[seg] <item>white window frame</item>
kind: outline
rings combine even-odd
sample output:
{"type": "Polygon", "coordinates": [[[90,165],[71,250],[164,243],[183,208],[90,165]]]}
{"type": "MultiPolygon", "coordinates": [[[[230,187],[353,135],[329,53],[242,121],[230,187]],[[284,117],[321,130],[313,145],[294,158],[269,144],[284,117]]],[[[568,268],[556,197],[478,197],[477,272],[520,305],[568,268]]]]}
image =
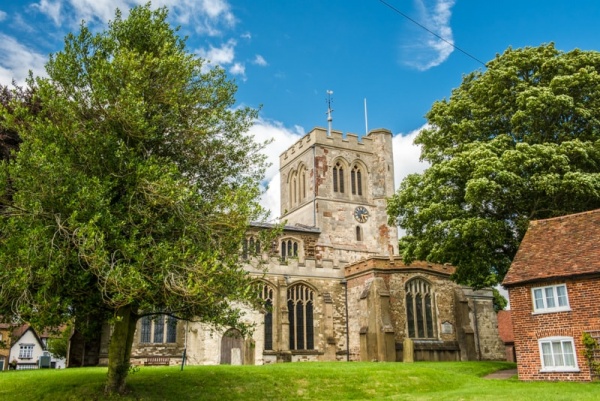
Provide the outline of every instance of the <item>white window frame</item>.
{"type": "Polygon", "coordinates": [[[577,357],[577,351],[572,337],[555,336],[557,337],[548,337],[539,339],[538,342],[541,366],[542,366],[540,372],[579,372],[577,357]],[[544,351],[550,351],[545,354],[551,361],[547,366],[544,351]],[[573,364],[569,364],[565,359],[571,359],[573,364]],[[557,353],[556,347],[560,347],[560,352],[557,353]],[[570,346],[571,350],[567,350],[570,346]],[[565,358],[565,356],[569,356],[569,358],[565,358]],[[564,351],[570,351],[570,353],[564,351]]]}
{"type": "Polygon", "coordinates": [[[539,287],[535,287],[531,289],[532,302],[533,306],[533,313],[549,313],[554,312],[569,311],[571,310],[568,297],[568,290],[566,284],[558,284],[554,285],[539,287]],[[562,287],[564,290],[564,296],[560,296],[559,291],[562,287]],[[541,298],[535,296],[541,293],[541,298]],[[541,301],[541,305],[538,305],[538,301],[541,301]],[[560,305],[562,299],[563,305],[560,305]]]}
{"type": "Polygon", "coordinates": [[[34,344],[19,344],[20,348],[19,349],[19,359],[32,359],[33,357],[34,344]]]}

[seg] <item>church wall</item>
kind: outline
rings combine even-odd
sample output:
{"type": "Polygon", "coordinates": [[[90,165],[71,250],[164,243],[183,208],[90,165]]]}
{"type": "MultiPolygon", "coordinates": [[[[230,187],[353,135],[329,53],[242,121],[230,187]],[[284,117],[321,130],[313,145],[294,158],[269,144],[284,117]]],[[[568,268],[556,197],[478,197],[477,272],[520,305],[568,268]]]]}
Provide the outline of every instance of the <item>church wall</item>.
{"type": "MultiPolygon", "coordinates": [[[[216,330],[200,323],[179,324],[177,344],[140,344],[137,332],[134,355],[138,362],[151,355],[170,354],[174,363],[179,363],[183,345],[187,344],[188,365],[230,363],[259,364],[302,361],[332,361],[357,360],[402,361],[404,357],[404,341],[408,336],[406,304],[406,285],[416,277],[426,282],[433,295],[434,333],[406,345],[414,350],[414,360],[457,360],[496,359],[496,339],[500,345],[490,296],[461,288],[449,279],[454,267],[417,261],[407,266],[395,254],[398,246],[397,229],[387,225],[386,201],[394,192],[392,133],[384,129],[373,130],[365,137],[333,131],[329,137],[325,129],[316,128],[298,141],[280,156],[282,222],[286,225],[279,237],[269,244],[261,244],[260,254],[253,256],[243,250],[244,268],[272,291],[272,347],[265,349],[265,310],[245,310],[245,322],[256,324],[253,333],[241,342],[223,336],[229,327],[216,330]],[[314,345],[308,349],[291,350],[288,292],[294,285],[301,285],[313,291],[312,310],[314,345]],[[356,182],[360,168],[362,195],[351,191],[351,172],[353,168],[356,182]],[[340,190],[339,167],[343,168],[344,192],[340,190]],[[367,208],[367,217],[356,213],[357,208],[367,208]],[[338,171],[335,191],[333,177],[334,169],[338,171]],[[288,247],[282,253],[282,244],[292,246],[292,256],[288,247]]],[[[244,249],[250,249],[258,237],[258,231],[269,227],[256,223],[248,232],[244,249]]]]}
{"type": "Polygon", "coordinates": [[[502,341],[499,336],[497,314],[494,309],[493,302],[493,293],[491,289],[484,289],[475,291],[468,287],[461,287],[462,292],[468,301],[473,329],[477,332],[476,345],[478,349],[479,359],[484,360],[502,360],[506,359],[505,349],[502,341]]]}
{"type": "MultiPolygon", "coordinates": [[[[380,257],[363,261],[347,266],[345,270],[348,281],[350,328],[350,349],[354,359],[373,360],[371,356],[365,357],[364,333],[373,330],[365,326],[374,312],[373,307],[366,302],[370,285],[375,279],[383,280],[386,289],[380,289],[378,302],[389,303],[389,319],[392,324],[397,353],[396,360],[403,361],[403,342],[409,335],[407,330],[406,295],[406,284],[412,279],[420,279],[428,283],[434,296],[434,320],[435,334],[433,338],[421,339],[414,339],[414,360],[497,360],[504,359],[502,344],[498,334],[496,315],[493,309],[493,299],[491,290],[474,291],[469,288],[460,286],[448,279],[455,269],[449,266],[418,261],[406,266],[399,257],[391,259],[380,257]]],[[[378,324],[385,325],[385,318],[379,318],[383,320],[378,324]]],[[[382,325],[379,330],[386,329],[382,325]]]]}

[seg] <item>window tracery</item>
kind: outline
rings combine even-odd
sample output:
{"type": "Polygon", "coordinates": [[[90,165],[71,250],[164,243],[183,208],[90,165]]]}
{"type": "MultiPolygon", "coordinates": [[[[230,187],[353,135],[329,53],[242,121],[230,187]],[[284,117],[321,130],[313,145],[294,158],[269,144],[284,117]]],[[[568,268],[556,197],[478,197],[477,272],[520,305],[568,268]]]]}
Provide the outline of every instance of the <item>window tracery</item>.
{"type": "Polygon", "coordinates": [[[405,287],[406,293],[406,300],[405,304],[407,321],[408,335],[411,338],[435,338],[436,335],[435,330],[434,294],[429,283],[423,279],[418,278],[408,281],[405,287]]]}
{"type": "Polygon", "coordinates": [[[363,194],[362,181],[362,172],[360,166],[356,163],[351,171],[351,189],[352,195],[357,195],[362,196],[363,194]]]}
{"type": "Polygon", "coordinates": [[[314,349],[314,292],[307,286],[303,284],[299,284],[289,288],[287,293],[288,305],[288,314],[290,326],[289,333],[289,346],[290,350],[310,350],[314,349]]]}
{"type": "Polygon", "coordinates": [[[337,162],[333,168],[333,191],[335,192],[344,193],[344,169],[343,165],[339,162],[337,162]]]}
{"type": "Polygon", "coordinates": [[[300,247],[298,241],[294,239],[284,239],[281,243],[281,260],[284,261],[290,258],[295,258],[299,256],[299,251],[300,247]]]}

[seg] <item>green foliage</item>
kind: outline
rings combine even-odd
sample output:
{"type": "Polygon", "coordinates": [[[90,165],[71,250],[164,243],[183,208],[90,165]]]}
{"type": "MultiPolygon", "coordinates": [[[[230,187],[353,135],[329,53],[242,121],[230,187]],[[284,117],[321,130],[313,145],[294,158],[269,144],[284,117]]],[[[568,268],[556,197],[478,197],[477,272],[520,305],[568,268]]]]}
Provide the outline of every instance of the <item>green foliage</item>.
{"type": "Polygon", "coordinates": [[[507,299],[495,288],[492,288],[493,294],[493,303],[494,309],[496,313],[500,311],[505,309],[508,303],[507,299]]]}
{"type": "Polygon", "coordinates": [[[576,50],[566,53],[558,51],[552,44],[535,48],[509,49],[488,63],[486,72],[477,71],[465,76],[461,85],[453,91],[449,99],[436,102],[427,115],[430,126],[421,131],[414,142],[422,146],[422,158],[432,165],[422,173],[408,176],[388,204],[389,223],[400,225],[408,233],[400,242],[400,249],[407,262],[417,259],[451,263],[457,267],[455,278],[458,282],[476,287],[489,286],[501,282],[511,263],[530,220],[553,217],[600,207],[600,53],[576,50]]]}
{"type": "Polygon", "coordinates": [[[50,353],[56,358],[67,358],[69,341],[72,333],[72,325],[68,324],[63,330],[60,334],[60,336],[54,337],[49,338],[47,348],[50,353]]]}
{"type": "Polygon", "coordinates": [[[46,66],[48,78],[32,78],[27,82],[39,107],[35,112],[23,102],[9,101],[9,107],[0,108],[0,127],[17,132],[22,142],[15,157],[0,164],[0,310],[0,315],[15,315],[38,326],[53,327],[74,318],[78,328],[97,333],[97,324],[120,314],[124,307],[135,321],[142,311],[163,311],[184,319],[199,319],[208,323],[239,327],[240,312],[234,302],[253,302],[256,294],[251,289],[252,278],[243,269],[237,255],[250,221],[261,221],[267,214],[259,205],[260,184],[266,165],[262,142],[257,144],[247,132],[257,115],[257,110],[234,106],[236,87],[221,68],[206,69],[205,62],[186,51],[185,43],[167,21],[167,9],[152,11],[149,5],[133,8],[126,20],[118,13],[105,31],[93,35],[84,22],[78,33],[66,36],[64,50],[51,56],[46,66]]]}
{"type": "Polygon", "coordinates": [[[596,360],[596,355],[600,350],[600,346],[595,338],[591,336],[591,334],[587,332],[583,332],[582,337],[582,342],[584,346],[583,353],[586,360],[590,369],[595,376],[600,376],[600,360],[596,360]]]}

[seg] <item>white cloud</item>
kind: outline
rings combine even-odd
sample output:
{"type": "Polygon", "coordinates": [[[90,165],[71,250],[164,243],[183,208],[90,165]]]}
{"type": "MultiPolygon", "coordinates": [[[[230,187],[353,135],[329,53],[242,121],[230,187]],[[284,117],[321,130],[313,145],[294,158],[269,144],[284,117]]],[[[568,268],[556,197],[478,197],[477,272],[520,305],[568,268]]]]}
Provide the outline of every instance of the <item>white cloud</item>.
{"type": "Polygon", "coordinates": [[[266,60],[265,60],[263,56],[257,54],[254,59],[252,63],[260,66],[267,66],[268,64],[266,60]]]}
{"type": "Polygon", "coordinates": [[[423,71],[439,65],[445,61],[454,50],[453,43],[453,33],[450,25],[451,9],[455,5],[455,0],[416,0],[417,7],[419,11],[419,22],[437,35],[437,37],[419,27],[412,26],[413,35],[406,35],[405,41],[401,49],[401,57],[403,63],[413,68],[423,71]]]}
{"type": "Polygon", "coordinates": [[[279,164],[279,155],[306,134],[302,127],[296,126],[290,129],[285,127],[279,122],[259,118],[249,130],[249,134],[253,136],[257,142],[262,142],[268,140],[274,140],[264,149],[264,153],[268,158],[268,162],[272,165],[266,170],[264,182],[268,189],[263,195],[261,199],[261,205],[271,211],[271,218],[278,218],[280,215],[280,187],[279,164]]]}
{"type": "Polygon", "coordinates": [[[252,36],[250,32],[247,32],[243,34],[242,33],[241,38],[248,40],[251,40],[252,36]]]}
{"type": "Polygon", "coordinates": [[[198,49],[196,52],[200,57],[211,62],[212,64],[219,65],[225,65],[230,64],[234,61],[235,53],[236,40],[231,39],[220,47],[215,47],[211,45],[208,50],[204,49],[198,49]]]}
{"type": "Polygon", "coordinates": [[[232,12],[229,3],[225,0],[203,0],[199,1],[189,0],[164,0],[165,4],[176,10],[176,13],[185,14],[189,20],[193,20],[197,33],[202,34],[207,34],[211,36],[219,36],[222,32],[222,27],[230,28],[234,26],[236,22],[236,18],[232,12]]]}
{"type": "Polygon", "coordinates": [[[7,15],[7,13],[1,10],[0,11],[0,21],[2,21],[6,19],[7,15]]]}
{"type": "MultiPolygon", "coordinates": [[[[114,19],[116,8],[120,9],[126,18],[130,8],[146,4],[147,0],[42,0],[32,6],[53,20],[56,25],[67,25],[73,28],[78,26],[82,19],[89,24],[97,22],[104,24],[110,20],[114,19]]],[[[227,0],[153,0],[152,8],[167,6],[170,11],[170,17],[175,20],[177,24],[185,25],[189,24],[193,26],[197,33],[214,36],[222,34],[222,28],[229,28],[235,25],[236,19],[227,0]]]]}
{"type": "MultiPolygon", "coordinates": [[[[394,178],[396,191],[398,189],[402,180],[410,174],[417,173],[422,173],[425,169],[429,167],[429,163],[420,161],[421,150],[420,146],[414,144],[414,139],[422,129],[428,127],[425,125],[420,128],[412,131],[407,134],[398,134],[393,137],[392,142],[394,161],[394,178]]],[[[405,233],[403,229],[398,228],[398,233],[400,239],[405,233]]]]}
{"type": "MultiPolygon", "coordinates": [[[[209,18],[214,19],[222,18],[225,21],[229,23],[234,23],[235,19],[233,15],[230,10],[230,7],[227,1],[221,0],[203,0],[199,2],[201,8],[209,18]]],[[[195,3],[193,0],[191,3],[195,3]]]]}
{"type": "Polygon", "coordinates": [[[35,52],[16,40],[12,37],[0,33],[0,54],[4,54],[0,59],[0,83],[4,85],[10,85],[14,79],[18,85],[23,85],[28,75],[28,71],[32,70],[34,75],[40,76],[45,74],[44,66],[47,60],[46,56],[35,52]]]}
{"type": "Polygon", "coordinates": [[[233,75],[240,75],[244,77],[245,77],[245,68],[244,64],[237,62],[232,65],[232,66],[229,70],[229,72],[233,75]]]}
{"type": "Polygon", "coordinates": [[[401,182],[407,175],[414,173],[420,173],[429,167],[429,163],[420,161],[421,148],[413,143],[415,138],[421,130],[427,127],[427,124],[406,134],[399,133],[393,137],[392,142],[394,158],[394,174],[395,188],[398,189],[401,182]]]}
{"type": "Polygon", "coordinates": [[[61,2],[57,1],[53,2],[49,0],[41,0],[39,4],[36,3],[32,4],[32,7],[38,9],[41,13],[45,14],[52,19],[56,26],[61,26],[61,2]]]}

